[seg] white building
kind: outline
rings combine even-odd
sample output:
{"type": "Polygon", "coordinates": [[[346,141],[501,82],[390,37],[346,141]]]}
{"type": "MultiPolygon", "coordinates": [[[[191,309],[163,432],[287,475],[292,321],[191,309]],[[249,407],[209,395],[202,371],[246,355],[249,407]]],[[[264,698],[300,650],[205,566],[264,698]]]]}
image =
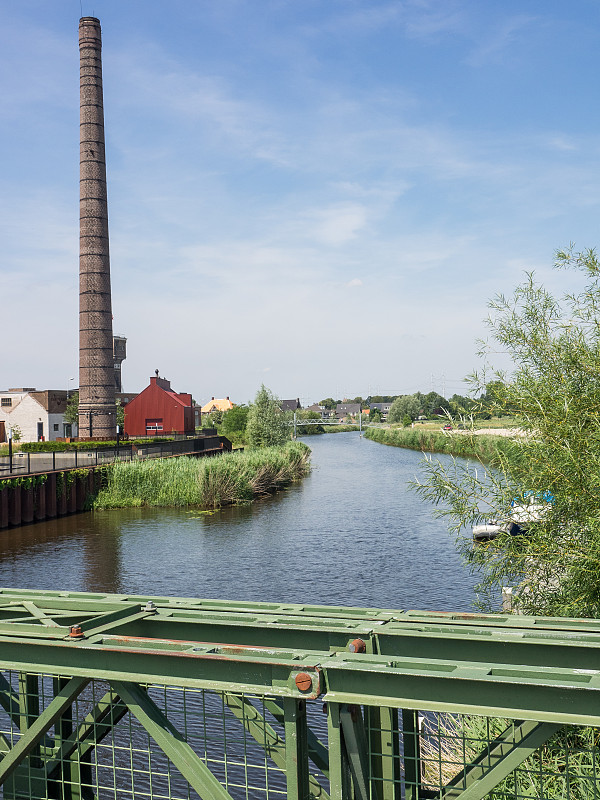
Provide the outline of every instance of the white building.
{"type": "Polygon", "coordinates": [[[64,417],[67,403],[67,390],[53,390],[37,391],[32,388],[14,388],[0,393],[0,442],[6,442],[9,429],[19,428],[22,442],[41,441],[49,441],[77,435],[77,426],[67,423],[64,417]]]}

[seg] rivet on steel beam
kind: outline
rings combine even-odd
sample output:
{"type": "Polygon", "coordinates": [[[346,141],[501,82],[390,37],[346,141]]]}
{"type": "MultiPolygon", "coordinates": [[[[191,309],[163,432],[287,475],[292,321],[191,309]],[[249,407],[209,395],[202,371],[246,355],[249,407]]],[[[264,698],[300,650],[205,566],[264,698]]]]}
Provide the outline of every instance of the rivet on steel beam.
{"type": "Polygon", "coordinates": [[[147,602],[144,607],[143,605],[141,610],[145,612],[152,613],[157,613],[157,607],[154,603],[153,601],[147,601],[147,602]]]}
{"type": "Polygon", "coordinates": [[[363,639],[357,638],[352,641],[348,646],[349,651],[355,653],[366,653],[366,645],[363,639]]]}
{"type": "Polygon", "coordinates": [[[79,639],[84,638],[84,634],[81,625],[74,625],[70,627],[70,631],[69,635],[71,639],[79,639]]]}
{"type": "Polygon", "coordinates": [[[307,673],[302,672],[295,675],[295,683],[297,687],[300,691],[306,692],[312,689],[312,680],[311,676],[307,673]]]}

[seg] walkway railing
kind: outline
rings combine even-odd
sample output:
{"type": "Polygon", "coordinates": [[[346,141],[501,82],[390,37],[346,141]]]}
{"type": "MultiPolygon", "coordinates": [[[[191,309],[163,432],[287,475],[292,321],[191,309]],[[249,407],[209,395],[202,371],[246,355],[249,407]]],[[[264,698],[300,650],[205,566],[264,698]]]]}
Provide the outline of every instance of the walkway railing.
{"type": "Polygon", "coordinates": [[[0,478],[46,473],[52,471],[92,467],[117,461],[127,461],[137,459],[160,458],[178,455],[195,454],[203,451],[220,449],[220,441],[215,430],[206,429],[202,433],[172,441],[153,441],[143,444],[119,444],[119,446],[97,448],[88,450],[80,449],[59,451],[29,452],[18,451],[13,453],[12,459],[8,456],[0,456],[0,478]]]}
{"type": "Polygon", "coordinates": [[[509,798],[594,798],[600,791],[600,764],[597,744],[600,721],[600,623],[586,620],[443,614],[284,604],[259,604],[155,597],[4,590],[0,590],[0,779],[4,798],[191,798],[349,798],[387,800],[509,798]]]}

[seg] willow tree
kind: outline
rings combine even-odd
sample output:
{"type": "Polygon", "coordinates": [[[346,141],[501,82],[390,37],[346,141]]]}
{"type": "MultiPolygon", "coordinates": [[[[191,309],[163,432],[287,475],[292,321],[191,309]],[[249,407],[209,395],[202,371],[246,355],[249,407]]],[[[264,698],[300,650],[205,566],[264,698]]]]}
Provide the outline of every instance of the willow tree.
{"type": "Polygon", "coordinates": [[[511,374],[495,373],[503,389],[495,395],[491,412],[512,408],[522,432],[503,452],[497,451],[491,465],[483,470],[457,462],[445,465],[433,458],[427,459],[424,478],[417,485],[418,492],[438,504],[438,514],[447,518],[469,563],[480,575],[480,605],[491,610],[498,606],[501,585],[518,586],[519,602],[524,612],[540,614],[600,616],[600,264],[594,250],[575,252],[572,248],[557,253],[555,267],[583,273],[583,290],[556,298],[529,273],[511,297],[497,296],[490,304],[488,354],[499,349],[509,353],[515,366],[511,374]],[[473,547],[470,526],[488,517],[509,517],[510,504],[516,497],[539,502],[549,491],[555,500],[545,505],[544,517],[520,537],[503,534],[488,544],[473,547]]]}

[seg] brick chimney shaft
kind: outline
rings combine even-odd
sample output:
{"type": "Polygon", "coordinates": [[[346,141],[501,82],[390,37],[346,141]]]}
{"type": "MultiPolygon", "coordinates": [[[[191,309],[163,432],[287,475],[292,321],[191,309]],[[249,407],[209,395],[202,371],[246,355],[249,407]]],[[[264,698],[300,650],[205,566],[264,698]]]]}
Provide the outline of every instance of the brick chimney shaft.
{"type": "Polygon", "coordinates": [[[116,417],[109,245],[104,130],[101,48],[101,30],[99,20],[93,17],[82,17],[79,24],[80,72],[80,301],[79,434],[81,438],[114,438],[116,434],[116,417]]]}

